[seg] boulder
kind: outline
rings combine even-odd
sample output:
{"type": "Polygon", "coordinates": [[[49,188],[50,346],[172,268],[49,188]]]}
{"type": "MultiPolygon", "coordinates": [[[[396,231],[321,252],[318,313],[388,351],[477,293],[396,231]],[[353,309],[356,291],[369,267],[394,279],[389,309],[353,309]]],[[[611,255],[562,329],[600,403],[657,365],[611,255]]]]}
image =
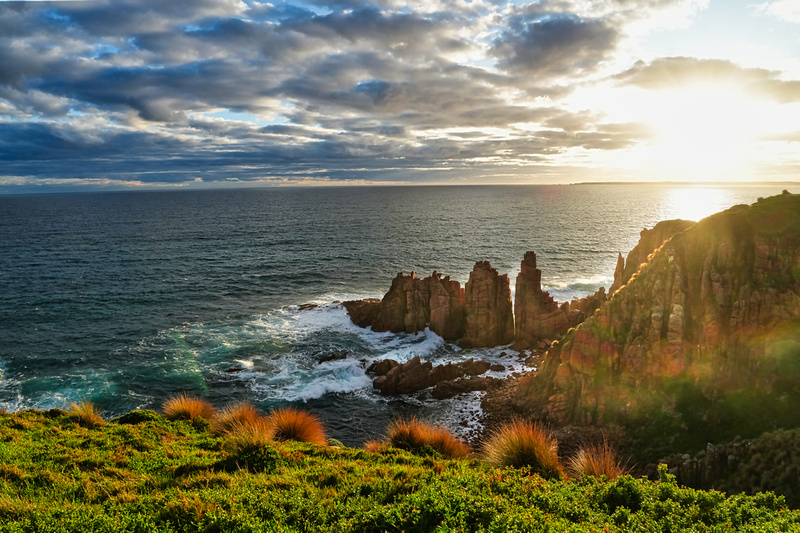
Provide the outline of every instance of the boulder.
{"type": "Polygon", "coordinates": [[[487,372],[491,365],[485,361],[476,361],[472,359],[459,363],[450,363],[434,366],[429,362],[422,362],[418,355],[404,364],[400,364],[393,360],[386,360],[373,363],[367,370],[378,375],[372,385],[384,395],[390,395],[407,394],[420,391],[446,381],[451,381],[466,376],[476,376],[487,372]]]}

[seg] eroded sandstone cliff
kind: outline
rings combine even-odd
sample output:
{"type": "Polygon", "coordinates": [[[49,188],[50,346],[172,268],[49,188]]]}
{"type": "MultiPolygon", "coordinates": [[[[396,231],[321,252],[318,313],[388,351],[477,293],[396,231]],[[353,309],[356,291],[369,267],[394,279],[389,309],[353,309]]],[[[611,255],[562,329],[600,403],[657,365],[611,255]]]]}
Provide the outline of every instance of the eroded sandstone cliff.
{"type": "MultiPolygon", "coordinates": [[[[779,417],[782,406],[800,401],[797,384],[800,377],[800,196],[787,193],[746,206],[736,206],[701,221],[669,239],[602,307],[547,352],[539,373],[524,380],[517,389],[518,406],[558,421],[583,423],[625,421],[654,410],[674,416],[680,427],[723,424],[741,417],[753,417],[752,405],[738,405],[756,398],[770,401],[766,416],[779,417]]],[[[629,256],[629,261],[641,261],[641,255],[629,256]]]]}

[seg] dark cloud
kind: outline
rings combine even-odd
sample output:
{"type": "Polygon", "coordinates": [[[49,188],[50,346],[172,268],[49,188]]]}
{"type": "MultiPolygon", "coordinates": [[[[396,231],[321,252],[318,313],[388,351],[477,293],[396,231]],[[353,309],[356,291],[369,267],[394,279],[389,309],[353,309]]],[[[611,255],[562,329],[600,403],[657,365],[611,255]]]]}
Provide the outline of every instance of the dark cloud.
{"type": "Polygon", "coordinates": [[[593,71],[615,50],[619,37],[618,30],[605,21],[596,19],[583,19],[571,13],[534,12],[516,16],[511,19],[508,28],[494,44],[492,52],[499,58],[501,66],[511,71],[539,77],[570,76],[577,77],[593,71]]]}

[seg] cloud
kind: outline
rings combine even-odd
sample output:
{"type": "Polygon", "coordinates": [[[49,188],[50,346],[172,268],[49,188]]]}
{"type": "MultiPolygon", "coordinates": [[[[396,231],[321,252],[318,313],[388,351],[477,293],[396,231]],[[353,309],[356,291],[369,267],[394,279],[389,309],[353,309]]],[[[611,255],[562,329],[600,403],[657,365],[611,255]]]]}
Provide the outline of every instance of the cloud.
{"type": "Polygon", "coordinates": [[[800,102],[800,81],[786,81],[779,78],[780,72],[757,68],[744,68],[729,61],[721,60],[698,59],[687,57],[658,58],[649,63],[639,61],[630,69],[620,74],[616,77],[621,83],[633,85],[648,89],[666,89],[684,86],[690,84],[706,84],[740,88],[757,96],[768,98],[780,103],[800,102]]]}
{"type": "Polygon", "coordinates": [[[778,1],[766,2],[750,6],[756,13],[761,14],[769,15],[790,23],[800,23],[800,4],[795,0],[776,0],[778,1]]]}
{"type": "Polygon", "coordinates": [[[619,37],[618,31],[606,22],[598,19],[584,19],[570,13],[560,13],[534,12],[512,17],[508,27],[493,44],[492,53],[499,58],[501,67],[520,74],[544,77],[570,76],[577,77],[592,71],[614,51],[619,37]]]}
{"type": "MultiPolygon", "coordinates": [[[[85,179],[90,183],[193,183],[198,177],[206,181],[323,180],[408,180],[453,177],[552,175],[573,154],[626,149],[647,138],[647,130],[629,121],[617,124],[599,111],[573,107],[569,99],[577,89],[605,82],[625,57],[621,52],[635,24],[659,24],[668,12],[685,19],[703,7],[707,0],[543,0],[520,6],[494,0],[422,0],[411,4],[400,0],[313,0],[268,3],[254,0],[100,0],[88,2],[0,3],[0,155],[5,183],[85,179]]],[[[706,63],[686,57],[637,64],[611,80],[615,83],[654,87],[710,70],[742,80],[782,101],[793,101],[797,86],[771,71],[743,69],[730,62],[706,63]]]]}

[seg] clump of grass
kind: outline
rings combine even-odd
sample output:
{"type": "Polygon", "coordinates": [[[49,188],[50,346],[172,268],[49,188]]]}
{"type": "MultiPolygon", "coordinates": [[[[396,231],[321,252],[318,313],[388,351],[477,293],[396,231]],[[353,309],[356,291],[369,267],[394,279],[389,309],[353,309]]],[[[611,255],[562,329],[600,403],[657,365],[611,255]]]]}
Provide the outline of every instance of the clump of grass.
{"type": "Polygon", "coordinates": [[[213,419],[215,411],[211,404],[203,400],[193,397],[187,396],[185,393],[167,400],[162,406],[165,417],[171,420],[186,420],[194,422],[198,417],[208,421],[213,419]]]}
{"type": "Polygon", "coordinates": [[[617,455],[614,449],[604,442],[602,445],[593,445],[582,448],[568,461],[567,470],[572,477],[577,478],[588,476],[593,476],[598,479],[605,478],[608,480],[613,480],[622,475],[627,474],[627,468],[619,462],[617,455]]]}
{"type": "Polygon", "coordinates": [[[291,408],[282,408],[276,410],[271,413],[268,419],[274,431],[274,436],[275,440],[283,441],[290,440],[311,443],[321,445],[327,445],[327,437],[326,432],[320,420],[315,416],[307,412],[291,408]]]}
{"type": "Polygon", "coordinates": [[[417,450],[423,447],[427,444],[426,439],[429,428],[430,427],[413,417],[408,419],[397,419],[391,422],[387,430],[387,438],[388,444],[394,447],[406,450],[417,450]]]}
{"type": "Polygon", "coordinates": [[[466,457],[469,452],[469,448],[446,429],[419,421],[415,418],[405,420],[399,419],[392,422],[387,431],[387,440],[389,445],[399,448],[412,451],[419,450],[427,446],[446,457],[457,458],[466,457]]]}
{"type": "Polygon", "coordinates": [[[558,460],[557,450],[558,442],[550,433],[539,425],[520,420],[516,420],[503,425],[491,435],[484,445],[483,450],[485,460],[496,467],[530,467],[532,471],[546,478],[563,478],[563,470],[558,460]]]}
{"type": "Polygon", "coordinates": [[[366,441],[363,445],[364,449],[369,452],[375,453],[379,453],[384,451],[388,448],[385,442],[375,440],[366,441]]]}
{"type": "Polygon", "coordinates": [[[231,423],[224,438],[223,447],[230,455],[238,455],[251,450],[262,448],[273,440],[275,434],[273,425],[265,418],[260,416],[251,420],[238,420],[231,423]]]}
{"type": "Polygon", "coordinates": [[[217,435],[223,435],[229,433],[234,426],[241,424],[253,423],[261,417],[255,407],[248,403],[241,403],[229,406],[216,413],[211,422],[211,431],[217,435]]]}
{"type": "Polygon", "coordinates": [[[67,414],[78,422],[82,426],[89,428],[101,427],[105,422],[104,420],[92,403],[88,401],[84,401],[80,403],[71,403],[68,409],[67,414]]]}

